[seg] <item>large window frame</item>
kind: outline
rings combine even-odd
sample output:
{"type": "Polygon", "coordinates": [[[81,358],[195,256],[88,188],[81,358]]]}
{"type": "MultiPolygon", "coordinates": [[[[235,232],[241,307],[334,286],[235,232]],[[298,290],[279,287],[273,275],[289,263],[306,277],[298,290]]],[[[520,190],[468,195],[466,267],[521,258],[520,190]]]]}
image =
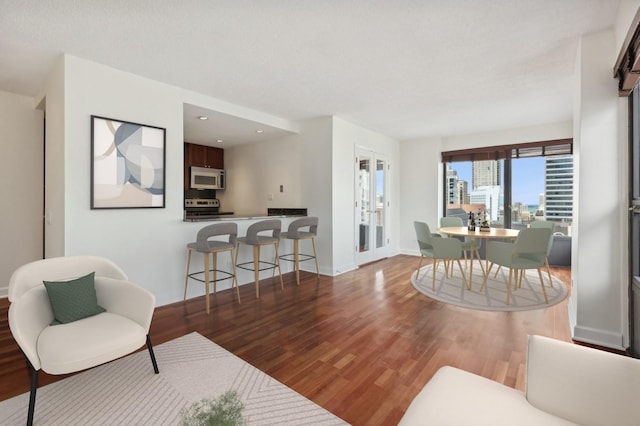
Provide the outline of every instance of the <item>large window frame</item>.
{"type": "MultiPolygon", "coordinates": [[[[512,159],[565,155],[573,155],[573,138],[561,139],[516,144],[486,147],[442,152],[443,174],[442,180],[443,184],[443,194],[447,194],[447,164],[458,162],[469,162],[487,160],[503,160],[503,181],[504,190],[503,207],[504,211],[503,222],[504,228],[511,228],[513,223],[511,214],[512,196],[512,159]]],[[[447,216],[447,203],[443,201],[442,216],[447,216]]]]}

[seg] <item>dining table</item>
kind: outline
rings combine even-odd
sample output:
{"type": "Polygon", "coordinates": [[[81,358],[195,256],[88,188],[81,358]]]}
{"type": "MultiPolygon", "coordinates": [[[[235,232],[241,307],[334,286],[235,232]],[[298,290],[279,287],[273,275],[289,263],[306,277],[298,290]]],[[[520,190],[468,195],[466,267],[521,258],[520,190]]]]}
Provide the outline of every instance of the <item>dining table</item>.
{"type": "MultiPolygon", "coordinates": [[[[470,230],[465,226],[460,227],[442,227],[437,229],[438,233],[446,235],[450,237],[468,237],[471,239],[470,252],[469,286],[471,288],[472,284],[473,268],[473,263],[476,239],[483,239],[487,240],[494,239],[499,239],[514,240],[518,237],[519,230],[506,228],[501,228],[491,227],[487,229],[480,229],[480,227],[476,227],[475,230],[470,230]]],[[[483,272],[486,274],[488,266],[488,261],[487,261],[483,272]]],[[[482,259],[478,258],[478,259],[482,268],[482,259]]]]}

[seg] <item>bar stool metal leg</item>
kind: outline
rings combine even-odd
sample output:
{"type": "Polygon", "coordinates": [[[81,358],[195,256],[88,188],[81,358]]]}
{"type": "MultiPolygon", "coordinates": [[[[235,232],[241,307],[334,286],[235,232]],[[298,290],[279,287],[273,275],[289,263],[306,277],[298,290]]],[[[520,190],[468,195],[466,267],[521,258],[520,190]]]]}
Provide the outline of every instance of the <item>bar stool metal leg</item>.
{"type": "Polygon", "coordinates": [[[204,261],[205,283],[205,293],[206,313],[209,314],[210,312],[210,304],[209,293],[210,291],[209,286],[210,282],[209,253],[203,253],[204,255],[204,261]]]}
{"type": "Polygon", "coordinates": [[[275,242],[275,252],[274,256],[275,256],[274,262],[277,266],[279,274],[280,283],[281,285],[281,289],[284,290],[282,275],[280,265],[278,252],[279,246],[279,242],[275,242]]]}
{"type": "Polygon", "coordinates": [[[253,248],[253,257],[254,269],[254,273],[256,292],[256,298],[259,298],[259,268],[260,250],[260,246],[258,245],[254,245],[253,248]]]}
{"type": "Polygon", "coordinates": [[[239,288],[237,278],[237,270],[236,268],[237,254],[234,259],[234,249],[231,249],[230,254],[232,266],[233,274],[233,284],[231,285],[235,284],[236,292],[239,304],[241,303],[240,298],[239,288]]]}
{"type": "Polygon", "coordinates": [[[315,264],[316,268],[317,278],[319,281],[320,277],[318,263],[316,249],[315,242],[315,238],[311,238],[312,245],[314,256],[315,264]]]}

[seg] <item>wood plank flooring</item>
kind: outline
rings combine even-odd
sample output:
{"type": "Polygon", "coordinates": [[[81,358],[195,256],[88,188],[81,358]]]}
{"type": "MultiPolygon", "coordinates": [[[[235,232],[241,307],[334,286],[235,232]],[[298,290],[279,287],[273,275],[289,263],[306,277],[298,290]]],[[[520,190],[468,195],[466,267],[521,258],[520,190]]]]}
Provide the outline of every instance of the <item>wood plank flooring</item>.
{"type": "MultiPolygon", "coordinates": [[[[417,266],[418,257],[399,255],[332,278],[323,276],[318,282],[314,274],[301,272],[301,285],[296,287],[294,274],[286,274],[284,292],[280,288],[278,280],[264,279],[261,283],[261,299],[255,300],[255,286],[247,285],[241,287],[242,304],[238,304],[232,292],[227,290],[212,298],[212,313],[207,316],[203,297],[156,308],[150,333],[154,346],[195,330],[350,423],[356,425],[384,425],[397,423],[413,398],[441,365],[451,365],[476,373],[518,389],[523,389],[526,340],[527,334],[539,334],[570,342],[566,301],[547,309],[512,313],[475,311],[447,305],[431,300],[415,291],[410,283],[410,276],[417,266]]],[[[6,298],[0,301],[0,401],[29,390],[29,379],[24,360],[8,329],[6,298]]],[[[552,273],[566,284],[570,283],[570,269],[552,267],[552,273]]],[[[61,378],[41,373],[40,386],[61,378]]],[[[166,283],[182,289],[183,282],[166,283]]]]}

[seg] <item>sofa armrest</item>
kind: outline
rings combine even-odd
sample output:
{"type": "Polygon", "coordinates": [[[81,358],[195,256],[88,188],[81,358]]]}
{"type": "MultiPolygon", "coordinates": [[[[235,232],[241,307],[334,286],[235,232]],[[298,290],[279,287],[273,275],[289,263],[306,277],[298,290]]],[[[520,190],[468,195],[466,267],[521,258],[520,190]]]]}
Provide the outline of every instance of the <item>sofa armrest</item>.
{"type": "Polygon", "coordinates": [[[413,400],[400,421],[398,426],[422,426],[426,425],[449,426],[471,425],[476,426],[541,426],[565,426],[571,423],[537,409],[527,402],[522,392],[481,376],[449,366],[445,366],[440,368],[413,400]]]}
{"type": "Polygon", "coordinates": [[[104,308],[109,312],[124,316],[138,323],[148,334],[155,307],[155,297],[152,293],[141,287],[128,281],[104,277],[96,277],[95,282],[98,304],[104,308]]]}
{"type": "Polygon", "coordinates": [[[640,417],[640,405],[637,400],[640,393],[640,360],[540,336],[529,336],[526,366],[526,398],[534,407],[576,423],[584,425],[625,425],[638,424],[640,417]]]}

